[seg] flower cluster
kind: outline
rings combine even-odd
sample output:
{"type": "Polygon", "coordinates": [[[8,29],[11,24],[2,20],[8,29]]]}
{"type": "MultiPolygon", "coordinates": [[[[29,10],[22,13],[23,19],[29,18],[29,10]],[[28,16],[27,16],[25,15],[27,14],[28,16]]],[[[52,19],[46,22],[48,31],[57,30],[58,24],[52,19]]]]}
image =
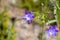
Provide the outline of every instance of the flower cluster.
{"type": "Polygon", "coordinates": [[[25,15],[22,17],[26,20],[24,21],[31,22],[32,22],[32,20],[34,17],[33,13],[31,12],[25,12],[25,15]]]}
{"type": "Polygon", "coordinates": [[[56,34],[58,31],[56,28],[55,24],[54,26],[50,26],[50,28],[46,30],[47,35],[50,36],[56,36],[56,34]]]}

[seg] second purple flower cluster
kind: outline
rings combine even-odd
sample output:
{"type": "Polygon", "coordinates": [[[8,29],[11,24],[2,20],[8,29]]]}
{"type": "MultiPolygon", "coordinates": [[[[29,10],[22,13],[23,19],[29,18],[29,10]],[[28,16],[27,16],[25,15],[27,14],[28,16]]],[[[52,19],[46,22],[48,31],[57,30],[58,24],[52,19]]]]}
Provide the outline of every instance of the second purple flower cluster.
{"type": "Polygon", "coordinates": [[[49,29],[46,30],[46,32],[48,35],[49,36],[56,36],[58,34],[56,34],[59,30],[56,29],[57,26],[55,24],[54,26],[50,26],[49,29]]]}

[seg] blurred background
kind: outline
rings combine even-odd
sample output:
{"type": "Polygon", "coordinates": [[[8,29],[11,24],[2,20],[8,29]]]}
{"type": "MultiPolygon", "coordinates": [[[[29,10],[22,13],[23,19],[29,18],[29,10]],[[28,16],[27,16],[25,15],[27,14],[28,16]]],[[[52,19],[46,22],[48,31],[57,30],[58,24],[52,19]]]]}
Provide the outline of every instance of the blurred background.
{"type": "Polygon", "coordinates": [[[56,25],[56,29],[60,31],[60,0],[0,0],[0,40],[60,40],[60,32],[58,32],[57,31],[56,36],[52,37],[54,36],[49,37],[51,36],[47,37],[47,35],[45,31],[45,30],[49,29],[50,26],[56,25]],[[34,16],[35,17],[31,20],[33,21],[29,23],[27,22],[22,18],[25,14],[25,12],[32,12],[32,13],[34,16]]]}

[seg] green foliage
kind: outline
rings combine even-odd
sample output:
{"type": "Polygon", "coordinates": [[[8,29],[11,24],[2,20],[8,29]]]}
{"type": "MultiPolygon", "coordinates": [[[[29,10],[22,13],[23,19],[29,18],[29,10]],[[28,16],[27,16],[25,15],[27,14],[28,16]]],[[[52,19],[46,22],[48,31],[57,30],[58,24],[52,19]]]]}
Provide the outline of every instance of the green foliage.
{"type": "Polygon", "coordinates": [[[57,38],[57,40],[60,40],[60,33],[59,31],[57,38]]]}
{"type": "Polygon", "coordinates": [[[1,40],[4,40],[4,36],[6,35],[8,26],[9,16],[8,18],[6,7],[4,7],[4,11],[1,13],[0,14],[0,21],[1,33],[1,40]]]}
{"type": "Polygon", "coordinates": [[[43,25],[44,17],[38,12],[37,12],[33,15],[35,15],[34,21],[40,24],[41,25],[43,25]]]}

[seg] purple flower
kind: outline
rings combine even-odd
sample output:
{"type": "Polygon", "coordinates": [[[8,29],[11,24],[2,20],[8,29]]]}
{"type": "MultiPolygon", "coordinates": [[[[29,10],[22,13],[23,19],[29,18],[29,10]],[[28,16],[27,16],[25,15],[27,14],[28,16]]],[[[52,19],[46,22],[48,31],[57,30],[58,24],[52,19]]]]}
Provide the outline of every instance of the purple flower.
{"type": "Polygon", "coordinates": [[[46,33],[49,35],[47,36],[56,36],[56,34],[58,31],[56,28],[55,24],[54,26],[50,26],[50,27],[47,31],[46,29],[46,33]]]}
{"type": "Polygon", "coordinates": [[[33,13],[31,12],[25,12],[25,15],[22,17],[26,20],[24,21],[31,22],[32,22],[32,20],[34,17],[33,13]]]}

